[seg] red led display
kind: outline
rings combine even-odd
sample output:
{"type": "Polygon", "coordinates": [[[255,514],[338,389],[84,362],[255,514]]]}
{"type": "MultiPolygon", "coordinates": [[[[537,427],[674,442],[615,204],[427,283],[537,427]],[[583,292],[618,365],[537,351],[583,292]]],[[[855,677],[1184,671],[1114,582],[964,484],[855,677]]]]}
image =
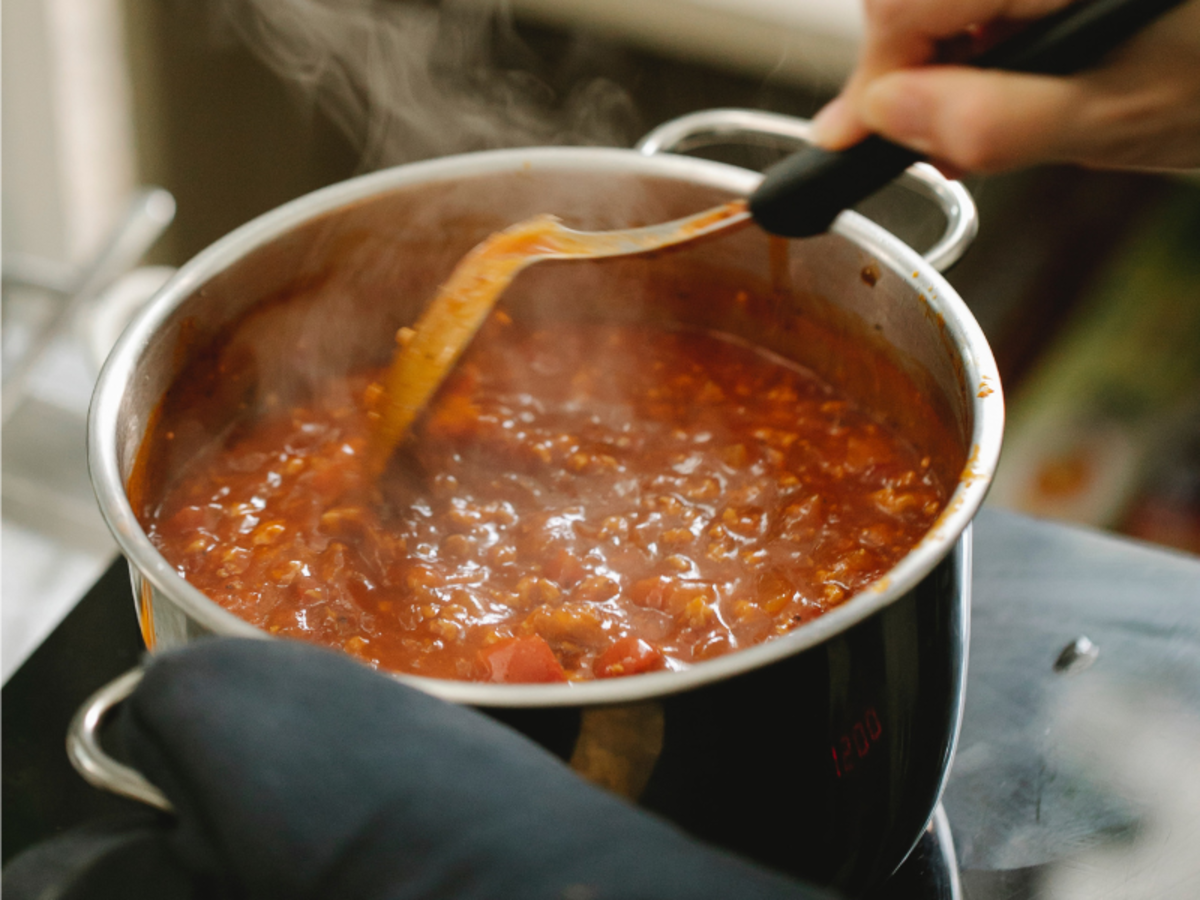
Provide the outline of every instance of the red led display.
{"type": "Polygon", "coordinates": [[[881,721],[873,707],[868,707],[858,721],[854,722],[848,731],[836,739],[830,748],[836,776],[840,778],[853,771],[858,761],[865,758],[881,737],[883,732],[881,721]]]}

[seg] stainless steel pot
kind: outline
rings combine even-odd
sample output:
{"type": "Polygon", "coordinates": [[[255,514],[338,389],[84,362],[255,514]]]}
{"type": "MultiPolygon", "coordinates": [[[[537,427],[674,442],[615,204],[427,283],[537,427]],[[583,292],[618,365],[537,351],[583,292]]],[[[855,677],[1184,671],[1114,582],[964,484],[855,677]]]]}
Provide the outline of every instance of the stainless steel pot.
{"type": "MultiPolygon", "coordinates": [[[[994,359],[974,319],[938,271],[957,259],[975,232],[974,208],[967,193],[928,167],[913,167],[908,181],[943,206],[948,231],[925,259],[864,217],[847,211],[825,236],[782,246],[753,228],[655,259],[534,267],[512,288],[514,315],[565,314],[610,318],[641,316],[724,328],[790,356],[854,390],[861,401],[921,432],[931,424],[888,405],[894,387],[867,355],[842,353],[847,340],[872,345],[924,392],[952,446],[942,457],[955,491],[934,529],[886,577],[813,622],[781,638],[686,670],[573,685],[495,685],[395,676],[448,701],[479,707],[527,732],[586,772],[704,837],[818,882],[857,894],[888,875],[904,859],[932,815],[950,762],[961,716],[969,603],[970,523],[987,490],[1000,450],[1003,407],[994,359]],[[687,304],[688,287],[716,278],[763,285],[777,299],[767,319],[743,316],[735,304],[687,304]],[[649,738],[636,748],[603,747],[618,719],[649,738]],[[813,322],[838,339],[831,344],[813,340],[813,322]],[[656,302],[664,289],[676,299],[668,311],[656,302]]],[[[575,227],[602,228],[665,220],[753,190],[760,176],[745,169],[661,152],[721,139],[794,140],[807,134],[805,122],[767,114],[721,109],[675,121],[646,136],[639,149],[545,148],[484,152],[409,165],[356,178],[298,199],[240,228],[185,265],[129,327],[103,368],[88,423],[90,467],[100,508],[130,563],[138,614],[147,645],[157,652],[215,633],[269,638],[186,583],[144,534],[126,489],[148,430],[177,377],[220,343],[260,351],[238,382],[239,395],[283,390],[302,373],[334,372],[386,356],[395,327],[411,321],[462,252],[493,230],[535,213],[556,212],[575,227]]],[[[135,675],[81,712],[71,743],[78,766],[98,784],[151,802],[162,795],[106,760],[93,739],[101,710],[133,687],[135,675]]]]}

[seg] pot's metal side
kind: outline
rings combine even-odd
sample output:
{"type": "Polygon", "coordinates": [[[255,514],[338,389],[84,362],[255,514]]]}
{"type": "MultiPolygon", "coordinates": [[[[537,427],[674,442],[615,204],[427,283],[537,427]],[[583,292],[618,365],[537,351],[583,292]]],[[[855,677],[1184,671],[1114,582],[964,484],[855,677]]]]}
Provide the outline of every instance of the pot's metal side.
{"type": "MultiPolygon", "coordinates": [[[[776,245],[752,229],[651,260],[613,261],[610,273],[635,295],[642,280],[662,277],[686,290],[687,272],[717,269],[747,279],[782,279],[777,297],[791,297],[781,322],[821,321],[895,351],[895,360],[944,411],[954,436],[954,495],[931,533],[885,577],[818,619],[778,639],[676,672],[574,685],[493,685],[395,676],[445,700],[473,705],[511,722],[566,758],[588,766],[579,740],[581,723],[625,703],[641,709],[657,745],[640,748],[614,783],[698,834],[853,894],[892,872],[914,845],[941,792],[961,717],[969,596],[969,522],[982,501],[998,457],[1004,411],[994,361],[978,326],[950,286],[920,256],[874,224],[846,212],[827,236],[788,245],[782,266],[776,245]],[[766,798],[781,804],[771,816],[744,804],[766,798]],[[782,816],[796,827],[786,834],[772,830],[782,816]]],[[[125,486],[161,398],[200,343],[252,307],[260,332],[273,327],[272,310],[299,310],[356,321],[361,313],[388,335],[411,309],[392,310],[397,293],[414,309],[445,272],[409,263],[450,235],[438,258],[447,268],[470,244],[501,224],[547,210],[547,197],[568,198],[574,227],[610,227],[671,218],[754,188],[758,175],[707,161],[592,148],[552,148],[475,154],[375,173],[310,195],[250,223],[187,264],[128,328],[100,375],[89,423],[89,462],[100,507],[130,563],[143,632],[152,650],[170,649],[209,633],[270,638],[199,593],[159,554],[139,523],[125,486]]],[[[672,321],[721,328],[801,362],[887,411],[894,388],[868,364],[806,345],[803,331],[739,317],[731,299],[724,313],[703,307],[675,311],[672,321]]],[[[599,310],[611,299],[572,286],[587,274],[574,263],[527,272],[521,291],[599,310]]],[[[648,297],[635,296],[625,316],[653,308],[648,297]]],[[[354,355],[346,345],[321,358],[323,365],[354,355]]]]}
{"type": "Polygon", "coordinates": [[[144,576],[143,572],[132,561],[128,561],[140,630],[147,649],[154,652],[181,647],[203,637],[219,634],[258,639],[270,639],[269,635],[238,618],[229,628],[213,628],[191,616],[170,596],[144,576]]]}
{"type": "MultiPolygon", "coordinates": [[[[972,395],[973,385],[994,382],[994,362],[977,326],[951,288],[910,249],[867,221],[849,214],[838,220],[838,234],[793,244],[790,271],[800,292],[824,302],[875,311],[873,324],[907,351],[930,359],[935,389],[949,395],[972,453],[968,477],[961,481],[936,530],[879,583],[814,622],[778,640],[675,674],[576,686],[496,686],[405,678],[423,689],[453,701],[492,706],[515,706],[625,702],[664,692],[684,690],[766,664],[816,644],[880,610],[918,582],[951,547],[982,500],[998,451],[1003,409],[998,390],[985,397],[972,395]],[[857,267],[831,282],[822,261],[848,255],[857,267]],[[873,265],[879,274],[873,287],[864,283],[859,271],[873,265]]],[[[367,177],[369,184],[399,190],[373,197],[359,180],[318,193],[246,226],[187,265],[131,326],[104,368],[94,401],[90,437],[90,460],[100,505],[128,558],[154,587],[154,598],[175,605],[204,629],[225,634],[262,635],[194,589],[165,561],[142,532],[125,493],[124,482],[157,398],[147,386],[167,384],[178,356],[176,332],[217,303],[251,302],[274,284],[278,291],[288,280],[287,266],[271,274],[252,264],[261,256],[312,261],[343,237],[337,223],[353,220],[355,229],[388,218],[405,191],[442,190],[440,176],[465,168],[462,159],[419,165],[429,181],[415,181],[409,168],[367,177]],[[243,294],[229,273],[244,272],[243,294]]],[[[695,203],[751,186],[757,176],[731,167],[681,158],[645,158],[628,151],[565,149],[553,152],[498,152],[472,157],[472,191],[451,188],[447,207],[463,209],[472,197],[497,195],[497,179],[521,180],[525,192],[498,192],[515,217],[538,200],[525,195],[541,183],[578,182],[586,169],[593,183],[603,184],[606,177],[654,177],[646,190],[671,196],[660,211],[671,215],[695,203]]],[[[762,237],[746,232],[704,245],[693,258],[751,273],[768,268],[767,244],[762,237]]],[[[503,217],[497,200],[488,215],[503,217]]],[[[423,230],[437,224],[427,217],[423,230]]]]}

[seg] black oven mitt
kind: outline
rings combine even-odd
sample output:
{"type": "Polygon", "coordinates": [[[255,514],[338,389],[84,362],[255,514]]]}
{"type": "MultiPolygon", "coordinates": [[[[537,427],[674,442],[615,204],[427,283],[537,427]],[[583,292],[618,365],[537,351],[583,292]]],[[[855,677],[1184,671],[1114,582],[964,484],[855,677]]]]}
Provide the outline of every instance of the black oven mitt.
{"type": "Polygon", "coordinates": [[[76,833],[41,851],[41,866],[16,863],[5,871],[6,895],[87,900],[103,897],[276,898],[522,900],[799,900],[826,895],[698,842],[658,818],[578,779],[561,761],[516,732],[476,711],[446,703],[382,676],[341,655],[294,642],[212,639],[152,659],[140,687],[122,706],[115,728],[126,758],[166,794],[177,813],[95,830],[73,868],[61,841],[89,837],[76,833]],[[36,883],[39,872],[67,889],[44,895],[36,883]]]}

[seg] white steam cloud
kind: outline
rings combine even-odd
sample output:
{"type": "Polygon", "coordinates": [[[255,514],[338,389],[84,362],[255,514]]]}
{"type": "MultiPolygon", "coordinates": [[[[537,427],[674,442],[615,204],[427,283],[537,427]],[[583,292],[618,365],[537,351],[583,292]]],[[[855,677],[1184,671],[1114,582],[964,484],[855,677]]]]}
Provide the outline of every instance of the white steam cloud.
{"type": "Polygon", "coordinates": [[[363,166],[370,168],[438,155],[497,147],[537,144],[625,144],[634,118],[629,95],[611,81],[599,77],[574,86],[561,97],[530,73],[497,65],[497,50],[521,47],[503,0],[446,0],[440,4],[405,0],[212,0],[222,26],[230,29],[253,53],[283,79],[299,86],[362,150],[363,166]]]}

